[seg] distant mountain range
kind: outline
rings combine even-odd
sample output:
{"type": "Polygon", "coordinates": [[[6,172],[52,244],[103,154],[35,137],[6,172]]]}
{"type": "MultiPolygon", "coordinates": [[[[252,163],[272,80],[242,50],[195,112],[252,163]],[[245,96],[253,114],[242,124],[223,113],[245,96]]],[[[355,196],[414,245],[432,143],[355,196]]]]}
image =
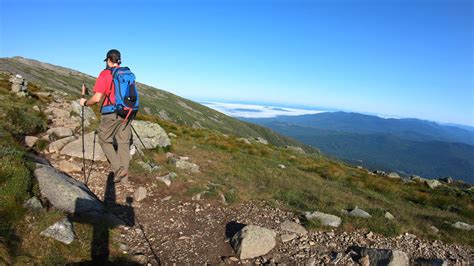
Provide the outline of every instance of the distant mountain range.
{"type": "Polygon", "coordinates": [[[454,125],[443,125],[433,122],[417,119],[386,119],[375,116],[356,113],[338,112],[326,112],[324,113],[295,116],[279,116],[272,118],[241,118],[241,119],[268,127],[276,131],[299,140],[307,144],[315,147],[328,154],[353,164],[362,165],[369,168],[390,171],[395,171],[407,175],[414,174],[432,178],[451,176],[474,184],[474,131],[454,125]]]}

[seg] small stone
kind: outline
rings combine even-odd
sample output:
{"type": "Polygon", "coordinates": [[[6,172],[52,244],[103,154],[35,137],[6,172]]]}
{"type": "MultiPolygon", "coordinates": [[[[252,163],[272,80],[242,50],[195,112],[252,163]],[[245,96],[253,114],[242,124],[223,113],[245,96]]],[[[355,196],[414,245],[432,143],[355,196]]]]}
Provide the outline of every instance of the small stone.
{"type": "Polygon", "coordinates": [[[432,179],[428,179],[424,181],[426,182],[425,183],[432,189],[434,189],[440,186],[442,184],[437,180],[432,179]]]}
{"type": "Polygon", "coordinates": [[[74,239],[75,235],[74,235],[72,223],[66,218],[64,218],[46,229],[39,234],[42,236],[44,236],[52,238],[66,244],[71,244],[74,239]]]}
{"type": "Polygon", "coordinates": [[[136,201],[140,201],[144,200],[147,196],[147,191],[145,187],[138,187],[136,191],[134,193],[134,198],[136,201]]]}
{"type": "Polygon", "coordinates": [[[156,180],[163,182],[166,186],[170,187],[171,186],[171,182],[175,177],[176,179],[177,174],[173,172],[171,172],[164,176],[160,176],[156,177],[156,180]]]}
{"type": "Polygon", "coordinates": [[[46,131],[48,135],[53,135],[53,133],[56,137],[63,138],[68,137],[73,135],[73,131],[69,128],[63,127],[55,127],[57,128],[52,128],[46,131]]]}
{"type": "Polygon", "coordinates": [[[431,232],[435,233],[436,235],[439,231],[439,229],[438,228],[434,226],[430,226],[429,228],[431,232]]]}
{"type": "Polygon", "coordinates": [[[34,146],[34,145],[38,139],[37,137],[33,136],[26,136],[25,139],[25,143],[29,148],[30,146],[30,148],[34,146]]]}
{"type": "Polygon", "coordinates": [[[59,165],[59,169],[64,172],[67,173],[79,172],[82,171],[82,167],[76,163],[67,161],[61,161],[59,165]]]}
{"type": "Polygon", "coordinates": [[[285,169],[287,167],[285,165],[281,164],[280,164],[277,166],[281,169],[285,169]]]}
{"type": "Polygon", "coordinates": [[[281,235],[281,241],[284,243],[288,242],[296,238],[298,236],[294,233],[286,233],[281,235]]]}
{"type": "Polygon", "coordinates": [[[452,227],[462,230],[470,231],[470,230],[474,229],[474,225],[471,225],[463,222],[457,221],[456,223],[452,224],[452,227]]]}
{"type": "Polygon", "coordinates": [[[35,211],[41,210],[43,208],[42,204],[36,196],[34,196],[26,201],[23,206],[24,207],[30,210],[35,211]]]}
{"type": "Polygon", "coordinates": [[[342,221],[342,219],[340,217],[333,215],[315,211],[316,212],[309,213],[311,212],[306,212],[305,215],[306,219],[310,220],[311,219],[317,219],[322,225],[327,226],[335,227],[339,227],[342,221]]]}
{"type": "Polygon", "coordinates": [[[299,235],[305,235],[307,234],[307,230],[301,225],[291,221],[287,220],[280,224],[280,228],[281,230],[290,232],[295,233],[299,235]]]}
{"type": "Polygon", "coordinates": [[[386,211],[384,215],[385,218],[389,220],[393,220],[395,218],[390,212],[386,211]]]}
{"type": "Polygon", "coordinates": [[[371,218],[372,216],[370,214],[363,210],[357,207],[351,210],[347,210],[347,212],[342,212],[351,216],[363,218],[371,218]]]}

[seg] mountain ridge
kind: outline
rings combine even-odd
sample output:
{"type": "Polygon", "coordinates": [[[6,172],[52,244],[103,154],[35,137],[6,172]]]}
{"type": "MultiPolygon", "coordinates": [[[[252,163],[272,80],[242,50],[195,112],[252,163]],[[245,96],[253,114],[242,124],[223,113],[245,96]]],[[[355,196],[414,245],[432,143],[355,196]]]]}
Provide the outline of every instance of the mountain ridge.
{"type": "MultiPolygon", "coordinates": [[[[258,125],[233,118],[198,103],[173,94],[172,93],[137,82],[141,96],[141,113],[146,115],[155,114],[162,119],[198,128],[203,127],[218,131],[225,134],[233,134],[243,137],[262,137],[277,146],[298,146],[310,152],[317,152],[316,149],[285,136],[279,134],[271,130],[258,125]]],[[[19,74],[27,79],[32,81],[53,91],[62,91],[68,93],[71,97],[80,97],[80,89],[83,82],[91,89],[95,82],[95,77],[72,69],[18,56],[9,58],[0,58],[0,71],[19,74]]]]}

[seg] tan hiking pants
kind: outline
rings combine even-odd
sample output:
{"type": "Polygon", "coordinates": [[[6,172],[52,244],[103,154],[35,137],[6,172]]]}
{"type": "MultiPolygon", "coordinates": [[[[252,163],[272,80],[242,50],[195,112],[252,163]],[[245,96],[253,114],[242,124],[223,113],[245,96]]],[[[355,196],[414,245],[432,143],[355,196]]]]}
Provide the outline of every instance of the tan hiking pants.
{"type": "Polygon", "coordinates": [[[120,173],[128,172],[130,159],[130,154],[131,126],[129,121],[123,124],[124,119],[114,113],[102,115],[98,131],[99,143],[102,149],[111,165],[112,170],[116,176],[120,173]],[[113,147],[115,143],[117,147],[113,147]]]}

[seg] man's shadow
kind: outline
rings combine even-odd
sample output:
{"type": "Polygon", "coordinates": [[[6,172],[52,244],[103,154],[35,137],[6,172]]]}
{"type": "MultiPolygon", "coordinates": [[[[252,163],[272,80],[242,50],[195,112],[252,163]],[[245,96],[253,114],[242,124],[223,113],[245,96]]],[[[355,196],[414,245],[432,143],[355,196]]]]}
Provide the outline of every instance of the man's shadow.
{"type": "MultiPolygon", "coordinates": [[[[128,196],[126,199],[126,204],[124,205],[117,204],[116,199],[116,191],[112,173],[107,178],[106,186],[103,203],[109,212],[103,214],[101,218],[100,216],[92,217],[74,217],[75,221],[85,224],[89,224],[93,226],[93,234],[91,244],[91,261],[80,264],[103,265],[121,263],[129,265],[133,265],[132,261],[109,261],[110,250],[109,249],[109,230],[120,225],[131,226],[135,226],[135,214],[132,206],[133,198],[128,196]],[[117,216],[113,219],[110,219],[111,216],[117,216]]],[[[76,201],[76,210],[80,209],[91,204],[90,200],[78,198],[76,201]]]]}

